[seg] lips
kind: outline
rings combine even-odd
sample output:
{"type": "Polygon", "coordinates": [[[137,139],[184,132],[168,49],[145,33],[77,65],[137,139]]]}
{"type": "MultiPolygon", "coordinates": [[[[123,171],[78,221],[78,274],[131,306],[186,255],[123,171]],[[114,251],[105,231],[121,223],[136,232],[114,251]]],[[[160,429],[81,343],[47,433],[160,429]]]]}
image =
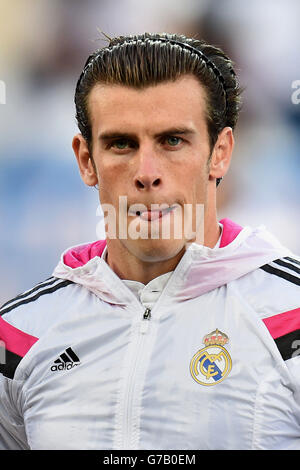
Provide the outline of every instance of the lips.
{"type": "Polygon", "coordinates": [[[151,221],[159,219],[176,209],[177,205],[168,206],[167,204],[163,205],[155,204],[151,208],[147,208],[144,206],[140,208],[136,206],[138,206],[139,205],[134,205],[134,210],[132,207],[129,211],[129,215],[133,216],[137,216],[141,219],[147,221],[151,221]],[[156,207],[158,206],[159,208],[156,207]]]}
{"type": "Polygon", "coordinates": [[[149,210],[151,211],[145,211],[141,213],[138,212],[137,215],[143,220],[149,221],[156,220],[162,217],[164,213],[164,211],[153,211],[149,210]]]}

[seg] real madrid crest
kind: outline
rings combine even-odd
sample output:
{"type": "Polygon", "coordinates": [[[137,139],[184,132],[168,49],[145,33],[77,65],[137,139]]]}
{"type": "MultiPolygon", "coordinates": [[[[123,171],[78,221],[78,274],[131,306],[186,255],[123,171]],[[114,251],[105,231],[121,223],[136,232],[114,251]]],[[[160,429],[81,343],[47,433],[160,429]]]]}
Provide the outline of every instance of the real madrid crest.
{"type": "Polygon", "coordinates": [[[228,336],[217,329],[203,337],[203,342],[205,347],[198,351],[193,357],[190,363],[190,372],[194,380],[201,385],[210,386],[215,385],[225,379],[231,371],[232,365],[232,361],[230,355],[224,346],[229,342],[228,336]]]}

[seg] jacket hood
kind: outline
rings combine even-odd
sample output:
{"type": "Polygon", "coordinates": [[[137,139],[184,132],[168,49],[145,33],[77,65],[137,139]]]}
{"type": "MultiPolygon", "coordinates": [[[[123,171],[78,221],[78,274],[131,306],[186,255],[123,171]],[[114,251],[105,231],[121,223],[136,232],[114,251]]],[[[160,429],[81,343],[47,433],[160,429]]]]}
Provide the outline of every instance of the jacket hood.
{"type": "MultiPolygon", "coordinates": [[[[220,244],[218,248],[211,248],[194,243],[190,244],[174,271],[165,288],[165,293],[176,301],[181,301],[196,297],[236,279],[276,259],[286,256],[291,256],[292,252],[282,245],[263,225],[256,228],[247,226],[243,227],[226,218],[219,221],[223,226],[220,244]]],[[[93,242],[71,247],[64,251],[58,264],[53,272],[53,276],[70,280],[85,287],[102,299],[111,303],[125,305],[131,300],[131,292],[111,269],[101,256],[106,245],[106,240],[98,240],[93,242]]]]}

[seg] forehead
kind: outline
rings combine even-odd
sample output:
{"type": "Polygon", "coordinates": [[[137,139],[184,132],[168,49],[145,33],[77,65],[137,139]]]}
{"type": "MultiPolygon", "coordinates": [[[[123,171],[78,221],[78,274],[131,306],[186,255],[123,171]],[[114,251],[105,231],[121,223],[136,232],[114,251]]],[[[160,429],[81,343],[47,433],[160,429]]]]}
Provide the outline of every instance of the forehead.
{"type": "Polygon", "coordinates": [[[101,84],[95,85],[91,91],[88,100],[89,115],[93,128],[102,129],[114,127],[128,131],[131,126],[157,130],[164,126],[173,126],[188,125],[196,127],[205,127],[206,95],[204,88],[194,76],[182,76],[175,81],[162,83],[140,89],[121,85],[101,84]]]}

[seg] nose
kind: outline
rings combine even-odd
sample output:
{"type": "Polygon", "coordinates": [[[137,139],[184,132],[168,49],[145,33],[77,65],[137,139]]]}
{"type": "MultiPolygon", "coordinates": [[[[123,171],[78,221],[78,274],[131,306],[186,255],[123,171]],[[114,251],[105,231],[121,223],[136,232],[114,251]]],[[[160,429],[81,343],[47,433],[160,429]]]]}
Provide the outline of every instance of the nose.
{"type": "Polygon", "coordinates": [[[140,191],[145,191],[159,188],[162,184],[162,172],[160,166],[159,157],[151,152],[144,152],[138,156],[138,163],[137,168],[134,179],[134,183],[136,188],[140,191]]]}

